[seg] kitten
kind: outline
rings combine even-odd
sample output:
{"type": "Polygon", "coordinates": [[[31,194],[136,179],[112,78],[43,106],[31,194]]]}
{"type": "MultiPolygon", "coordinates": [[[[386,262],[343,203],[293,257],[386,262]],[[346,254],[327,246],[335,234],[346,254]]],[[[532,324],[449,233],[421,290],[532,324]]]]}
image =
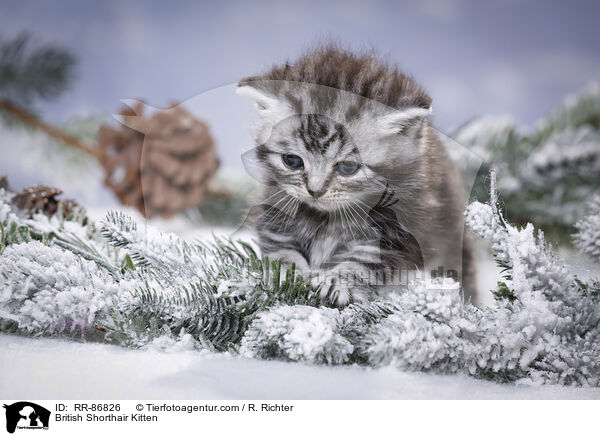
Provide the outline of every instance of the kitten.
{"type": "Polygon", "coordinates": [[[263,200],[255,220],[258,242],[263,254],[294,264],[305,275],[309,273],[324,302],[339,306],[370,300],[381,287],[381,283],[373,283],[374,273],[422,270],[448,274],[462,281],[466,296],[474,299],[471,250],[463,241],[465,203],[459,176],[430,122],[431,99],[412,79],[369,54],[354,54],[335,45],[326,45],[312,50],[293,64],[286,63],[261,76],[245,78],[238,84],[237,93],[252,98],[259,109],[260,120],[255,133],[256,141],[255,158],[264,187],[263,200]]]}

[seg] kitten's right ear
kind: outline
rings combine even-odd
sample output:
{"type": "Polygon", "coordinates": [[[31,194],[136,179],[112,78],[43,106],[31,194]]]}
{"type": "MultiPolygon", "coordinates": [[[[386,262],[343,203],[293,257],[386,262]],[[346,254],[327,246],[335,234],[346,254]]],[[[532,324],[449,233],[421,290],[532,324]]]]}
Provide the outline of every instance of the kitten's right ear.
{"type": "Polygon", "coordinates": [[[396,111],[395,111],[378,119],[377,125],[381,136],[386,136],[395,135],[402,132],[413,121],[417,119],[424,118],[430,115],[432,111],[431,107],[424,108],[422,107],[415,107],[396,111]]]}
{"type": "Polygon", "coordinates": [[[235,92],[239,95],[248,97],[254,100],[260,116],[264,120],[274,124],[291,115],[291,111],[288,105],[284,102],[274,97],[266,91],[258,88],[249,84],[242,84],[237,87],[235,92]]]}

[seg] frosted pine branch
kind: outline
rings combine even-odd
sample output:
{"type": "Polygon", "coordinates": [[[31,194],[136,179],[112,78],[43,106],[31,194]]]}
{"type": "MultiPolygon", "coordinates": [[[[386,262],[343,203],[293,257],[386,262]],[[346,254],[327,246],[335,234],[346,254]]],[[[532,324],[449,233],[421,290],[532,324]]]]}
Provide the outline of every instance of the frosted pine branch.
{"type": "Polygon", "coordinates": [[[123,346],[228,351],[249,357],[309,362],[316,364],[357,364],[369,366],[393,365],[401,369],[466,374],[496,381],[600,386],[600,288],[598,281],[582,282],[552,253],[541,232],[536,233],[531,224],[519,229],[504,220],[493,191],[491,204],[472,203],[467,210],[467,222],[475,232],[489,241],[496,260],[505,270],[505,280],[495,292],[498,307],[481,309],[463,301],[459,285],[441,287],[416,281],[400,293],[388,295],[364,305],[352,305],[342,310],[319,307],[314,290],[290,269],[283,271],[279,261],[260,258],[248,244],[226,240],[192,243],[140,226],[125,214],[109,214],[98,230],[92,225],[39,216],[27,220],[14,213],[5,193],[0,190],[0,218],[4,231],[0,268],[0,286],[6,290],[0,300],[0,327],[11,332],[15,327],[24,333],[58,335],[72,330],[106,330],[105,338],[123,346]]]}
{"type": "Polygon", "coordinates": [[[477,118],[460,127],[451,135],[456,141],[476,154],[483,160],[482,168],[471,168],[470,171],[479,171],[475,185],[467,187],[479,201],[487,201],[489,192],[487,178],[490,170],[496,170],[498,177],[498,191],[506,207],[504,212],[510,221],[527,222],[552,230],[553,234],[564,240],[572,231],[575,222],[583,216],[584,205],[590,193],[600,189],[600,87],[596,85],[578,95],[572,96],[532,127],[519,126],[509,119],[486,117],[477,118]]]}
{"type": "Polygon", "coordinates": [[[513,298],[500,299],[497,308],[480,309],[462,301],[459,287],[437,289],[419,282],[412,283],[402,294],[389,296],[376,303],[378,311],[368,306],[351,306],[343,310],[296,307],[277,307],[259,314],[242,340],[241,353],[249,357],[272,358],[318,363],[360,363],[372,366],[393,365],[402,369],[451,373],[461,372],[490,380],[600,386],[600,371],[596,363],[600,358],[600,301],[597,285],[583,283],[577,280],[551,251],[540,234],[536,235],[531,225],[518,229],[505,222],[496,206],[474,203],[467,210],[467,221],[476,232],[491,242],[496,259],[509,270],[507,282],[503,284],[513,298]],[[373,313],[372,317],[364,317],[364,313],[373,313]]]}
{"type": "Polygon", "coordinates": [[[576,223],[577,232],[574,236],[574,244],[581,250],[597,261],[600,261],[600,196],[598,195],[591,199],[588,205],[588,215],[587,215],[576,223]]]}
{"type": "Polygon", "coordinates": [[[12,245],[6,248],[2,255],[0,266],[0,288],[4,289],[0,297],[0,310],[4,319],[16,323],[18,328],[31,333],[53,333],[77,327],[82,330],[94,325],[97,315],[115,304],[117,294],[126,290],[128,286],[123,282],[117,284],[112,277],[93,262],[84,259],[71,252],[58,247],[49,247],[37,241],[12,245]]]}

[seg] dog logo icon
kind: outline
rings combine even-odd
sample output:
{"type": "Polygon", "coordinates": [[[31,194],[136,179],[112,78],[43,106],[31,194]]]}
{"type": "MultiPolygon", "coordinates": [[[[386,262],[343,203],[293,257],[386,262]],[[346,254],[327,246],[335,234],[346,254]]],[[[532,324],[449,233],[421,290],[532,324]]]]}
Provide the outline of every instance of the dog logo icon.
{"type": "Polygon", "coordinates": [[[6,410],[6,428],[9,433],[14,433],[17,428],[22,429],[48,429],[50,416],[51,412],[45,408],[34,403],[23,401],[3,406],[6,410]]]}

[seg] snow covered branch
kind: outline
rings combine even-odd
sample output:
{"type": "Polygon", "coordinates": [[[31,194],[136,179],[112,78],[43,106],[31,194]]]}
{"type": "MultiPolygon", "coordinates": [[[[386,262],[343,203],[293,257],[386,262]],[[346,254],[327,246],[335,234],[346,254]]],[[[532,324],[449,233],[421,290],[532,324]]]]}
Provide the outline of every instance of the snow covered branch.
{"type": "MultiPolygon", "coordinates": [[[[467,223],[478,234],[490,242],[495,259],[504,270],[504,279],[493,292],[497,299],[496,308],[478,308],[463,300],[459,286],[432,286],[416,280],[400,293],[383,295],[371,303],[338,309],[320,306],[315,291],[290,269],[282,270],[280,262],[259,257],[247,243],[224,240],[189,242],[138,224],[125,214],[111,213],[98,225],[39,215],[25,219],[12,205],[10,194],[0,189],[0,289],[0,329],[34,335],[62,335],[75,332],[88,332],[122,346],[226,351],[254,358],[287,360],[329,365],[352,364],[371,366],[393,365],[401,369],[466,374],[496,381],[600,386],[600,280],[582,282],[552,252],[541,232],[535,232],[531,223],[520,229],[505,221],[493,190],[490,204],[472,203],[467,210],[467,223]]],[[[584,248],[597,242],[598,222],[593,215],[579,226],[576,242],[584,248]]]]}

